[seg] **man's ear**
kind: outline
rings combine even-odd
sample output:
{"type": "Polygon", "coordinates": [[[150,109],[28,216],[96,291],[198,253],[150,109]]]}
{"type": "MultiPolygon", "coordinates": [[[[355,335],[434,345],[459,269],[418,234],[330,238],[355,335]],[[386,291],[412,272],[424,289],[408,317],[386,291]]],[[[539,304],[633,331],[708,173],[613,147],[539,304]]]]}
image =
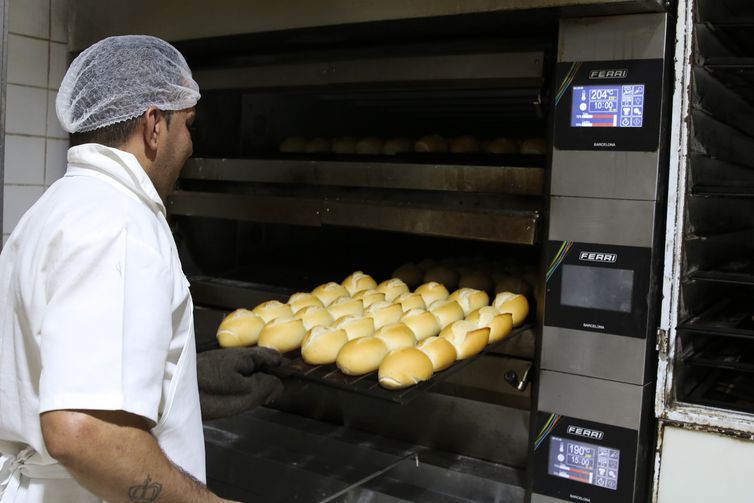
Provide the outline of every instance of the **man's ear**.
{"type": "Polygon", "coordinates": [[[143,133],[145,145],[152,151],[156,151],[158,146],[158,140],[164,126],[162,120],[163,116],[160,110],[155,107],[149,107],[144,114],[143,133]]]}

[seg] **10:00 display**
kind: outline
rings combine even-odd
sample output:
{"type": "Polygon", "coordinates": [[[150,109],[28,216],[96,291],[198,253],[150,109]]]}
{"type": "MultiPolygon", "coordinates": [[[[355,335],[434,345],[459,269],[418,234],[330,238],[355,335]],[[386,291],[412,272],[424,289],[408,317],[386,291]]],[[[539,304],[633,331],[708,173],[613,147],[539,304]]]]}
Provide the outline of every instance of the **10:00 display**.
{"type": "Polygon", "coordinates": [[[590,89],[590,100],[596,100],[615,99],[615,89],[590,89]]]}

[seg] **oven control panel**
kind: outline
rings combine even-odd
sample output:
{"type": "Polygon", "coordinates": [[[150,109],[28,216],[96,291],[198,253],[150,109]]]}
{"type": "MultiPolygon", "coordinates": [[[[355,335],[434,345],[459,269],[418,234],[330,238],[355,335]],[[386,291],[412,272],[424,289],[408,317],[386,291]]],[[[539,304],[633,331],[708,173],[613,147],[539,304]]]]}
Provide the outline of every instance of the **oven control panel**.
{"type": "Polygon", "coordinates": [[[632,500],[634,489],[634,472],[638,431],[548,412],[540,411],[537,415],[537,425],[534,449],[535,492],[568,501],[592,501],[628,502],[632,500]]]}
{"type": "Polygon", "coordinates": [[[662,59],[574,62],[563,62],[558,64],[556,76],[554,145],[560,150],[607,151],[655,151],[659,148],[662,97],[664,89],[663,78],[664,63],[662,59]]]}

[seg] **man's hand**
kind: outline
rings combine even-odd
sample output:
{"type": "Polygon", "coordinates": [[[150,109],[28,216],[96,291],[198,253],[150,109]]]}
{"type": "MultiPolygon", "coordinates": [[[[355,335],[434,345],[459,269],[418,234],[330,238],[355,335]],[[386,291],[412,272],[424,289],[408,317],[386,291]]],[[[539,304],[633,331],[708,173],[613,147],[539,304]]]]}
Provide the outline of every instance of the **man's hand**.
{"type": "Polygon", "coordinates": [[[283,386],[277,377],[263,372],[264,369],[279,366],[283,359],[277,351],[265,348],[255,347],[251,348],[231,348],[208,351],[198,354],[197,369],[202,415],[204,419],[214,419],[239,414],[258,406],[271,403],[282,394],[283,386]]]}

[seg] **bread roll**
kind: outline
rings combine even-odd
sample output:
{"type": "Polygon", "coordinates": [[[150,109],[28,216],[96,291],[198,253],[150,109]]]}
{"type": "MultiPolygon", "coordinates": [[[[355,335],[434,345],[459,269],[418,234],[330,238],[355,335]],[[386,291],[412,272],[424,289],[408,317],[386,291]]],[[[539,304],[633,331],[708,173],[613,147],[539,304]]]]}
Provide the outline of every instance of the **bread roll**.
{"type": "Polygon", "coordinates": [[[374,333],[374,337],[382,340],[387,345],[389,352],[398,349],[415,346],[417,341],[413,332],[409,327],[402,323],[398,322],[383,326],[374,333]]]}
{"type": "Polygon", "coordinates": [[[423,270],[413,263],[408,263],[401,266],[394,271],[392,275],[394,277],[402,280],[410,289],[414,289],[422,283],[424,274],[423,270]]]}
{"type": "Polygon", "coordinates": [[[279,151],[283,153],[303,153],[305,149],[307,142],[306,138],[300,137],[288,137],[281,143],[279,147],[279,151]]]}
{"type": "Polygon", "coordinates": [[[427,270],[424,276],[424,282],[437,282],[442,284],[450,290],[454,290],[457,285],[459,277],[458,273],[454,269],[441,265],[439,265],[427,270]]]}
{"type": "Polygon", "coordinates": [[[330,304],[327,308],[334,320],[346,315],[363,316],[364,312],[363,304],[361,300],[345,296],[337,299],[330,304]]]}
{"type": "Polygon", "coordinates": [[[474,153],[479,152],[480,148],[480,144],[478,140],[472,136],[467,135],[452,139],[450,146],[450,151],[453,153],[474,153]]]}
{"type": "Polygon", "coordinates": [[[433,375],[433,365],[431,359],[423,352],[415,348],[411,347],[396,350],[388,354],[379,366],[378,373],[378,381],[380,385],[388,389],[401,389],[412,386],[420,382],[428,380],[433,375]]]}
{"type": "Polygon", "coordinates": [[[528,302],[525,296],[509,292],[503,292],[498,294],[497,294],[493,302],[493,307],[500,313],[511,313],[513,326],[516,327],[520,326],[525,320],[528,315],[529,309],[528,302]]]}
{"type": "Polygon", "coordinates": [[[520,146],[520,153],[530,155],[543,155],[547,153],[548,146],[544,139],[540,138],[531,138],[523,141],[520,146]]]}
{"type": "Polygon", "coordinates": [[[471,312],[489,304],[489,297],[486,292],[469,288],[461,288],[452,293],[449,297],[449,300],[454,300],[460,305],[464,313],[464,316],[468,316],[471,312]]]}
{"type": "Polygon", "coordinates": [[[291,308],[288,304],[284,304],[276,300],[264,302],[255,307],[252,312],[261,318],[267,323],[277,318],[284,317],[289,317],[293,315],[293,312],[291,308]]]}
{"type": "Polygon", "coordinates": [[[417,344],[417,348],[426,354],[430,359],[432,363],[434,372],[439,372],[451,366],[457,359],[457,352],[454,345],[446,338],[435,336],[422,340],[417,344]]]}
{"type": "Polygon", "coordinates": [[[434,259],[428,258],[420,260],[417,264],[417,265],[421,270],[425,272],[433,267],[439,265],[437,261],[434,259]]]}
{"type": "Polygon", "coordinates": [[[263,319],[250,311],[246,309],[237,309],[225,317],[218,327],[216,335],[219,345],[224,348],[251,346],[257,343],[259,335],[265,323],[263,319]]]}
{"type": "Polygon", "coordinates": [[[414,148],[414,152],[431,153],[442,153],[448,151],[448,145],[446,139],[439,135],[435,134],[421,137],[416,142],[414,148]]]}
{"type": "Polygon", "coordinates": [[[333,140],[332,147],[332,152],[340,154],[352,154],[356,152],[356,139],[352,137],[338,137],[333,140]]]}
{"type": "Polygon", "coordinates": [[[382,154],[383,148],[384,143],[382,139],[375,137],[366,137],[358,140],[356,146],[356,153],[361,154],[370,154],[375,155],[382,154]]]}
{"type": "Polygon", "coordinates": [[[492,292],[494,288],[494,284],[490,276],[482,272],[473,270],[470,270],[461,274],[458,284],[459,288],[471,288],[488,292],[492,292]]]}
{"type": "Polygon", "coordinates": [[[362,375],[377,370],[379,366],[388,353],[388,349],[386,345],[382,340],[371,336],[369,337],[357,338],[346,343],[341,349],[336,358],[336,364],[342,373],[349,375],[362,375]]]}
{"type": "Polygon", "coordinates": [[[441,328],[437,319],[431,312],[420,309],[412,309],[404,314],[400,321],[410,328],[418,341],[420,341],[429,337],[435,336],[440,332],[441,328]]]}
{"type": "Polygon", "coordinates": [[[322,303],[317,297],[310,293],[304,292],[294,293],[289,299],[287,304],[291,306],[291,310],[295,313],[305,307],[314,306],[319,307],[323,307],[322,303]]]}
{"type": "Polygon", "coordinates": [[[441,331],[440,336],[445,338],[452,343],[456,350],[458,360],[466,359],[481,352],[488,343],[490,329],[486,327],[479,328],[472,322],[465,320],[458,320],[449,325],[441,331]]]}
{"type": "Polygon", "coordinates": [[[497,138],[486,144],[485,149],[486,152],[496,154],[515,154],[519,152],[519,148],[517,143],[513,140],[509,138],[497,138]]]}
{"type": "Polygon", "coordinates": [[[337,355],[341,348],[349,341],[345,330],[331,327],[317,326],[308,331],[301,344],[301,354],[304,361],[311,365],[322,365],[331,364],[335,362],[337,355]]]}
{"type": "Polygon", "coordinates": [[[365,310],[365,314],[373,318],[375,324],[375,328],[378,329],[390,324],[397,323],[400,319],[403,313],[401,306],[399,304],[395,304],[385,301],[381,302],[377,302],[371,305],[365,310]]]}
{"type": "Polygon", "coordinates": [[[423,300],[420,294],[409,292],[405,292],[397,297],[394,302],[401,305],[403,312],[418,308],[419,309],[426,310],[426,305],[423,300]]]}
{"type": "Polygon", "coordinates": [[[260,333],[258,344],[261,347],[265,347],[275,349],[282,353],[288,352],[293,350],[299,348],[306,333],[306,330],[301,319],[290,317],[285,317],[281,318],[277,318],[267,323],[260,333]]]}
{"type": "Polygon", "coordinates": [[[392,303],[398,296],[409,291],[408,287],[401,279],[393,278],[380,283],[376,288],[376,290],[385,294],[385,300],[392,303]]]}
{"type": "Polygon", "coordinates": [[[403,138],[393,138],[386,141],[383,147],[383,154],[388,155],[394,155],[400,153],[407,152],[411,152],[414,150],[413,146],[413,142],[407,139],[403,138]]]}
{"type": "Polygon", "coordinates": [[[370,317],[344,316],[333,322],[332,327],[345,330],[348,340],[352,340],[363,337],[371,336],[375,331],[374,320],[370,317]]]}
{"type": "Polygon", "coordinates": [[[466,320],[476,324],[478,328],[488,327],[490,330],[488,342],[490,344],[503,339],[511,332],[513,326],[511,313],[506,313],[500,314],[493,306],[485,306],[469,314],[466,320]]]}
{"type": "Polygon", "coordinates": [[[464,318],[464,313],[462,308],[456,301],[448,300],[437,300],[429,306],[429,311],[436,317],[441,328],[444,328],[454,322],[464,318]]]}
{"type": "Polygon", "coordinates": [[[447,300],[449,296],[449,293],[446,287],[442,284],[435,282],[428,282],[418,287],[415,292],[421,295],[427,307],[439,300],[447,300]]]}
{"type": "Polygon", "coordinates": [[[356,271],[343,280],[341,284],[348,292],[352,296],[361,291],[375,289],[377,285],[376,281],[371,276],[360,271],[356,271]]]}
{"type": "Polygon", "coordinates": [[[304,326],[306,331],[310,330],[316,326],[325,326],[329,325],[333,322],[333,318],[329,311],[326,308],[317,306],[309,306],[303,308],[295,313],[294,317],[302,320],[304,326]]]}
{"type": "Polygon", "coordinates": [[[306,153],[326,153],[331,151],[332,146],[330,140],[322,138],[315,138],[307,141],[304,151],[306,153]]]}
{"type": "Polygon", "coordinates": [[[312,292],[322,303],[326,307],[336,299],[343,296],[349,296],[347,289],[335,282],[330,282],[317,286],[312,292]]]}
{"type": "Polygon", "coordinates": [[[372,305],[379,302],[385,302],[385,294],[381,292],[374,290],[365,290],[356,293],[353,298],[361,300],[365,309],[369,308],[372,305]]]}

